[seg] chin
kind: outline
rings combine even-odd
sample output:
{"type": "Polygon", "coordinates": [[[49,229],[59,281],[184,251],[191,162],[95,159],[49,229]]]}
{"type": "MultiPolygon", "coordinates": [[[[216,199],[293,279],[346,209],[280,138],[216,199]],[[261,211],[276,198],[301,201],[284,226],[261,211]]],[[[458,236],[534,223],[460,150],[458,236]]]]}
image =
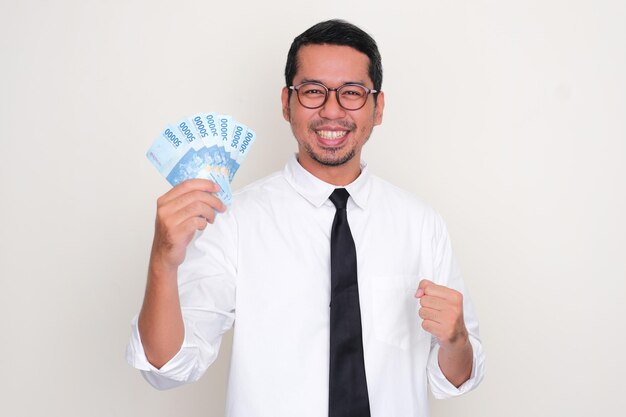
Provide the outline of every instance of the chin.
{"type": "Polygon", "coordinates": [[[310,157],[321,165],[334,167],[343,165],[353,159],[356,153],[354,149],[351,150],[344,154],[338,154],[338,152],[326,151],[326,155],[314,152],[307,148],[307,152],[310,157]]]}

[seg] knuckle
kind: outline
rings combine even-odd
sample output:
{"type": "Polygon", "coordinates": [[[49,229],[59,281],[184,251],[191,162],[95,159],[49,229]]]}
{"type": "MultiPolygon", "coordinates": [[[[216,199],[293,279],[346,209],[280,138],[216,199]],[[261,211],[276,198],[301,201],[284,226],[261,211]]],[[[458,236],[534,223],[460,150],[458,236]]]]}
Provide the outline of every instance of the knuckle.
{"type": "Polygon", "coordinates": [[[208,224],[206,219],[202,217],[198,217],[196,218],[195,219],[195,224],[197,229],[199,230],[203,230],[207,227],[207,223],[208,224]]]}
{"type": "Polygon", "coordinates": [[[203,192],[199,190],[194,190],[189,192],[188,197],[190,199],[196,200],[200,200],[203,196],[203,192]]]}
{"type": "Polygon", "coordinates": [[[462,316],[463,310],[463,308],[461,304],[456,304],[452,306],[451,306],[450,310],[452,318],[456,319],[460,316],[462,316]]]}
{"type": "Polygon", "coordinates": [[[195,212],[201,212],[205,205],[201,200],[195,199],[195,201],[194,199],[190,205],[190,208],[195,212]]]}
{"type": "Polygon", "coordinates": [[[194,200],[195,201],[201,201],[206,202],[208,198],[212,196],[205,191],[201,190],[194,190],[194,191],[190,193],[189,198],[194,200]]]}
{"type": "Polygon", "coordinates": [[[184,213],[186,217],[198,216],[201,212],[202,208],[202,204],[199,200],[194,200],[187,204],[183,210],[184,213]]]}
{"type": "Polygon", "coordinates": [[[455,290],[453,290],[452,295],[452,297],[451,297],[455,304],[462,304],[463,298],[463,294],[455,290]]]}

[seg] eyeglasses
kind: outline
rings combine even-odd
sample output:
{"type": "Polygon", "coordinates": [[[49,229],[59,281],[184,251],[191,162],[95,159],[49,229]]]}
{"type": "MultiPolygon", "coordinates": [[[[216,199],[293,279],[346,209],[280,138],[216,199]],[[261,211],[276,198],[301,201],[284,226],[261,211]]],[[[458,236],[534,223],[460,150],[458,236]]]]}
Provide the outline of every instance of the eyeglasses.
{"type": "Polygon", "coordinates": [[[321,83],[315,82],[305,82],[295,86],[289,86],[289,90],[296,90],[298,100],[303,107],[310,109],[316,109],[322,107],[327,102],[330,90],[336,92],[336,98],[339,105],[346,110],[360,110],[365,104],[369,95],[378,93],[379,91],[368,88],[360,84],[354,83],[347,83],[335,88],[330,88],[321,83]]]}

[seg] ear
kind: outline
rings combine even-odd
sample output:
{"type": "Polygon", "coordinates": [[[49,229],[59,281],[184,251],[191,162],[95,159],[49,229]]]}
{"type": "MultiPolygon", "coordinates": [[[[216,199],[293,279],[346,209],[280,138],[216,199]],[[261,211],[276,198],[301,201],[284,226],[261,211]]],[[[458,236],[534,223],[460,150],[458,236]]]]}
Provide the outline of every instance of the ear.
{"type": "Polygon", "coordinates": [[[283,116],[285,120],[289,122],[290,120],[289,99],[289,90],[287,87],[283,87],[281,95],[282,109],[283,116]]]}
{"type": "Polygon", "coordinates": [[[374,126],[382,124],[384,107],[385,102],[384,93],[382,91],[378,93],[376,105],[375,109],[374,122],[374,126]]]}

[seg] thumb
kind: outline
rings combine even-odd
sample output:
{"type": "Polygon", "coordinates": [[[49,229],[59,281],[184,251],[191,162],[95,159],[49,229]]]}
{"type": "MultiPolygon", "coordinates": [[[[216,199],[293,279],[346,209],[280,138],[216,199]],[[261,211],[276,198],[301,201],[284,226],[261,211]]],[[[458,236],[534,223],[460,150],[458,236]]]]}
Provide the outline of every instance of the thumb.
{"type": "Polygon", "coordinates": [[[419,284],[416,293],[415,292],[415,297],[419,299],[420,298],[424,295],[427,287],[433,284],[433,282],[429,280],[425,279],[422,279],[419,284]]]}

